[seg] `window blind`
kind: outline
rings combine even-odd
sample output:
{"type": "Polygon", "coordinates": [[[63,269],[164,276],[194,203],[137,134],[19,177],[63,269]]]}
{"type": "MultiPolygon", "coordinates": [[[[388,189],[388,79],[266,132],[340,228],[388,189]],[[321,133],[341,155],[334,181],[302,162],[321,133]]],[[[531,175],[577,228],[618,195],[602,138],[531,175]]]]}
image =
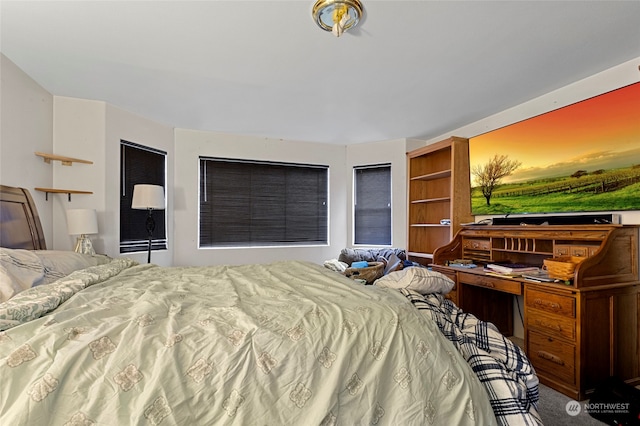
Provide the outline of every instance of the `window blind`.
{"type": "Polygon", "coordinates": [[[200,157],[200,222],[199,243],[201,247],[273,246],[319,244],[328,244],[328,166],[200,157]]]}
{"type": "MultiPolygon", "coordinates": [[[[120,253],[127,253],[139,251],[146,251],[148,247],[148,234],[146,228],[147,211],[132,209],[133,188],[135,184],[153,184],[165,187],[166,177],[166,152],[127,141],[121,140],[120,218],[120,253]]],[[[165,210],[153,210],[153,217],[156,224],[152,240],[152,250],[161,250],[167,248],[165,210]]]]}
{"type": "Polygon", "coordinates": [[[354,244],[361,245],[391,245],[391,164],[381,164],[380,165],[360,166],[354,167],[354,244]]]}

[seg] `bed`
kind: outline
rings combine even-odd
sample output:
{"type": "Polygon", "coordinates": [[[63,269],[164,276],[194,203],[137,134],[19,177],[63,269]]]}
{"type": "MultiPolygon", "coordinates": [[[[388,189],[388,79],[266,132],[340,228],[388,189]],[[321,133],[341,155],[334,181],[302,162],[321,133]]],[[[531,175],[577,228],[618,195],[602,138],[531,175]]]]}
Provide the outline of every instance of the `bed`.
{"type": "Polygon", "coordinates": [[[94,424],[295,425],[375,424],[380,425],[446,425],[541,424],[537,411],[537,377],[524,354],[491,326],[463,313],[443,297],[448,285],[438,275],[411,277],[381,285],[363,285],[320,265],[295,260],[251,265],[196,267],[161,267],[118,258],[46,250],[39,219],[27,189],[1,187],[0,192],[0,279],[5,290],[0,303],[0,424],[90,425],[94,424]]]}

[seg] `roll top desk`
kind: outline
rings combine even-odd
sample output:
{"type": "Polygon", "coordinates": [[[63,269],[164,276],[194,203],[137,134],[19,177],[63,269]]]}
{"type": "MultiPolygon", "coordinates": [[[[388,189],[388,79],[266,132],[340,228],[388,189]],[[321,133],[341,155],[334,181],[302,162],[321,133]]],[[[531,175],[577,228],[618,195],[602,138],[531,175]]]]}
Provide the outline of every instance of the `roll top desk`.
{"type": "Polygon", "coordinates": [[[524,306],[521,312],[524,329],[524,348],[535,368],[541,382],[577,400],[582,400],[605,378],[615,375],[634,385],[640,384],[640,342],[638,336],[639,319],[640,285],[638,270],[638,226],[632,225],[495,225],[462,227],[449,244],[435,249],[432,268],[452,278],[456,284],[448,297],[462,308],[482,319],[494,323],[506,336],[513,335],[513,295],[524,296],[524,306]],[[482,266],[487,263],[506,262],[543,266],[544,259],[571,256],[584,258],[576,267],[573,281],[554,283],[533,282],[520,277],[501,277],[486,273],[482,266]],[[458,258],[471,260],[479,266],[475,268],[464,268],[447,265],[458,258]]]}

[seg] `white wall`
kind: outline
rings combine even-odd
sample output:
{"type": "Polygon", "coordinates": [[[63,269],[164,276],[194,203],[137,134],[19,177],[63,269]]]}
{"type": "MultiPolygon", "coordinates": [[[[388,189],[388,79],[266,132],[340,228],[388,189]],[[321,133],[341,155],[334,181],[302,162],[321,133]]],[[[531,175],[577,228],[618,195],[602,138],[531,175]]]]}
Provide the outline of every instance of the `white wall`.
{"type": "Polygon", "coordinates": [[[70,166],[63,165],[59,162],[53,162],[53,187],[93,192],[93,194],[72,194],[69,202],[67,194],[49,194],[49,201],[53,207],[53,220],[54,226],[53,239],[49,240],[51,248],[62,250],[73,250],[77,236],[70,236],[67,231],[66,209],[85,208],[97,209],[99,235],[89,235],[97,253],[107,253],[100,237],[104,228],[105,192],[105,169],[104,158],[105,136],[105,112],[106,106],[104,102],[54,96],[54,109],[53,150],[55,154],[91,161],[94,164],[74,163],[70,166]]]}
{"type": "MultiPolygon", "coordinates": [[[[174,256],[174,242],[176,238],[173,225],[174,191],[174,165],[175,157],[173,128],[166,126],[107,104],[106,113],[105,144],[105,171],[106,181],[104,214],[106,222],[102,232],[102,236],[107,253],[115,256],[119,256],[120,198],[120,141],[125,140],[167,152],[166,188],[167,218],[166,230],[168,249],[161,251],[153,251],[151,255],[151,262],[163,266],[172,265],[174,256]]],[[[140,253],[129,253],[125,256],[142,263],[147,263],[147,252],[140,253]]]]}
{"type": "Polygon", "coordinates": [[[175,228],[175,250],[174,261],[175,265],[196,264],[233,264],[248,262],[264,262],[288,259],[302,259],[318,262],[337,257],[342,248],[352,246],[353,224],[353,192],[352,171],[354,166],[370,164],[392,163],[392,211],[393,247],[406,247],[406,152],[424,144],[422,140],[402,139],[344,146],[309,143],[179,129],[175,130],[176,151],[176,169],[174,214],[175,228]],[[198,249],[198,230],[197,226],[198,202],[198,156],[326,164],[330,165],[330,245],[325,247],[296,247],[237,249],[198,249]]]}
{"type": "Polygon", "coordinates": [[[337,257],[340,251],[346,244],[346,222],[348,177],[345,171],[345,146],[301,142],[180,129],[175,129],[175,153],[174,220],[175,231],[174,254],[174,264],[181,265],[238,264],[243,263],[262,263],[279,260],[294,259],[318,262],[337,257]],[[198,248],[198,194],[199,156],[294,162],[325,165],[329,166],[330,233],[328,246],[228,249],[198,248]]]}
{"type": "Polygon", "coordinates": [[[53,97],[5,56],[0,53],[0,183],[11,186],[21,186],[29,189],[38,209],[46,241],[50,249],[53,234],[52,203],[46,202],[44,193],[33,190],[34,187],[51,187],[53,182],[53,168],[35,155],[34,151],[51,152],[53,148],[52,134],[53,122],[53,97]]]}
{"type": "MultiPolygon", "coordinates": [[[[522,120],[578,102],[639,81],[640,77],[639,67],[640,57],[632,60],[539,97],[468,125],[449,131],[442,135],[429,140],[427,144],[433,143],[452,135],[469,138],[491,131],[522,120]]],[[[519,310],[524,310],[524,301],[522,297],[516,297],[514,301],[514,335],[523,338],[524,328],[519,315],[519,310]]],[[[640,211],[628,211],[624,212],[615,212],[621,214],[622,224],[640,224],[640,211]]],[[[476,216],[477,221],[492,216],[476,216]]]]}
{"type": "MultiPolygon", "coordinates": [[[[93,240],[99,251],[115,256],[119,256],[119,140],[123,139],[168,151],[168,223],[169,251],[152,253],[152,261],[161,264],[194,264],[260,262],[288,258],[297,258],[318,261],[337,256],[341,248],[352,245],[352,169],[354,165],[392,162],[394,246],[406,246],[406,185],[405,152],[453,135],[471,137],[638,81],[638,58],[495,115],[443,134],[426,142],[401,139],[349,146],[326,145],[176,129],[172,129],[101,102],[52,96],[5,57],[0,55],[1,98],[0,111],[0,183],[30,188],[38,208],[49,248],[72,249],[73,237],[66,235],[66,208],[86,207],[98,209],[100,234],[93,240]],[[197,176],[199,155],[329,164],[331,168],[331,224],[330,247],[234,250],[197,249],[197,176]],[[45,164],[33,151],[54,152],[93,160],[93,165],[75,164],[71,167],[45,164]],[[49,187],[55,185],[94,191],[93,195],[74,195],[70,204],[65,195],[52,195],[47,203],[44,194],[33,190],[35,186],[49,187]]],[[[640,223],[640,212],[623,212],[623,223],[640,223]]],[[[146,262],[145,252],[130,256],[146,262]]]]}
{"type": "MultiPolygon", "coordinates": [[[[427,144],[434,143],[451,135],[470,138],[540,114],[554,110],[616,89],[640,81],[640,57],[634,59],[539,97],[468,125],[459,128],[453,129],[438,137],[428,140],[427,144]]],[[[626,212],[615,212],[621,214],[623,224],[640,224],[640,211],[630,211],[626,212]]],[[[480,220],[488,216],[478,216],[475,220],[480,220]]]]}
{"type": "Polygon", "coordinates": [[[347,220],[347,247],[353,247],[354,229],[353,168],[357,166],[391,163],[392,207],[392,247],[407,248],[407,196],[406,153],[424,144],[424,141],[412,139],[397,139],[387,141],[348,145],[346,149],[346,181],[348,215],[347,220]]]}
{"type": "MultiPolygon", "coordinates": [[[[58,161],[53,166],[53,185],[60,188],[92,191],[91,195],[72,195],[69,202],[65,194],[50,195],[53,211],[54,230],[51,248],[72,251],[76,237],[67,235],[66,210],[72,208],[92,208],[97,210],[99,234],[90,236],[96,252],[116,257],[120,256],[119,250],[120,202],[120,139],[167,151],[167,205],[170,212],[173,205],[172,194],[174,146],[173,129],[114,107],[103,102],[56,96],[54,100],[54,150],[56,154],[92,161],[92,165],[75,163],[71,167],[61,165],[58,161]]],[[[170,213],[167,228],[168,250],[152,252],[152,262],[162,265],[171,265],[173,255],[172,222],[170,213]]],[[[129,253],[126,255],[140,262],[146,262],[146,253],[129,253]]]]}

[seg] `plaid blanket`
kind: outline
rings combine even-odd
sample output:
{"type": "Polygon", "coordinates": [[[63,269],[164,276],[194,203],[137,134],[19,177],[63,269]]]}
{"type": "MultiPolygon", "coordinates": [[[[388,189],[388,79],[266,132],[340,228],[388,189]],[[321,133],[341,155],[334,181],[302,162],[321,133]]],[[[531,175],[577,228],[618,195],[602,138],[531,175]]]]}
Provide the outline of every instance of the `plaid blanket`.
{"type": "Polygon", "coordinates": [[[497,420],[504,425],[543,425],[537,410],[538,395],[538,380],[534,370],[523,350],[501,334],[494,325],[480,320],[473,315],[464,312],[453,303],[439,294],[421,295],[410,290],[402,289],[401,291],[421,312],[434,320],[442,332],[456,347],[472,368],[486,389],[497,420]]]}

